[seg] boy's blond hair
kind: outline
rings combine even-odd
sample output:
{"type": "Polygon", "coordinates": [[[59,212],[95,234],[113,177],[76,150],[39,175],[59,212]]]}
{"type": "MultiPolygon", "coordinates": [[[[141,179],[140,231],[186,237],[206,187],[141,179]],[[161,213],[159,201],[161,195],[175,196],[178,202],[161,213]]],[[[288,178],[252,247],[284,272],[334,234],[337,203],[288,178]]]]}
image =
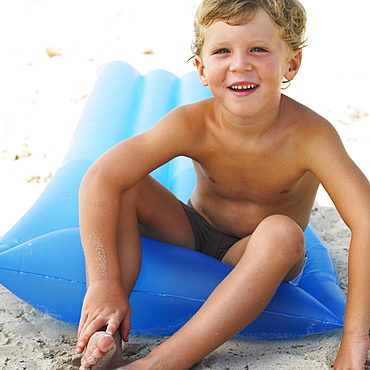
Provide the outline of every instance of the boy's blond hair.
{"type": "Polygon", "coordinates": [[[192,44],[193,58],[201,55],[204,39],[204,29],[218,21],[223,21],[230,25],[242,25],[248,23],[255,15],[259,9],[263,9],[268,15],[277,27],[279,31],[281,39],[286,42],[289,47],[294,50],[304,47],[305,42],[306,18],[306,12],[299,0],[203,0],[196,13],[194,25],[194,40],[192,44]]]}

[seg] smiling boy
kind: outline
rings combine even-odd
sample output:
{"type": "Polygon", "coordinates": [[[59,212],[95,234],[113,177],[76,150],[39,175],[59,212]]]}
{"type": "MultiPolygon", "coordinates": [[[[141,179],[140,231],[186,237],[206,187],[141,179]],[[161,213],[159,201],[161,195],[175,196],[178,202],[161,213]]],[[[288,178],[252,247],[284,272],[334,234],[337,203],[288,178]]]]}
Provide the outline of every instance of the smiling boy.
{"type": "Polygon", "coordinates": [[[127,369],[187,369],[236,334],[255,319],[267,305],[281,282],[298,279],[304,265],[305,255],[303,232],[309,221],[311,208],[320,182],[326,188],[342,217],[352,231],[351,250],[349,260],[349,292],[342,343],[334,369],[363,369],[369,346],[368,329],[370,325],[370,226],[369,182],[349,157],[332,125],[308,108],[281,94],[281,82],[293,80],[300,67],[304,42],[305,11],[297,0],[204,0],[197,13],[194,59],[202,84],[211,88],[213,98],[175,109],[145,133],[124,141],[112,148],[93,165],[82,181],[80,194],[81,233],[86,259],[88,287],[81,315],[77,352],[83,354],[81,369],[112,369],[120,367],[127,369]],[[221,260],[234,268],[187,324],[144,358],[125,366],[120,351],[121,338],[127,342],[130,325],[130,307],[128,299],[139,274],[141,253],[140,235],[196,250],[221,260]],[[148,174],[153,170],[180,154],[193,159],[197,182],[188,205],[183,204],[148,174]]]}

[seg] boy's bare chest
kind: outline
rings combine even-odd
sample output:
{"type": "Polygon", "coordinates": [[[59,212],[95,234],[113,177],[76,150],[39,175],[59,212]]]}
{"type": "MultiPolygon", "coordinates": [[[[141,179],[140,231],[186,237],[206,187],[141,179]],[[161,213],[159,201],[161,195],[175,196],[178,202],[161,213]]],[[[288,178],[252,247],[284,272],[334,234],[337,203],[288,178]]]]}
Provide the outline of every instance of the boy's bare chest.
{"type": "Polygon", "coordinates": [[[220,148],[220,150],[215,150],[202,157],[195,165],[199,181],[205,186],[212,188],[221,195],[223,194],[228,197],[243,199],[248,199],[252,198],[257,201],[268,198],[275,199],[281,195],[287,196],[299,190],[307,178],[305,169],[303,169],[296,152],[288,145],[284,148],[278,145],[273,145],[263,148],[220,148]]]}

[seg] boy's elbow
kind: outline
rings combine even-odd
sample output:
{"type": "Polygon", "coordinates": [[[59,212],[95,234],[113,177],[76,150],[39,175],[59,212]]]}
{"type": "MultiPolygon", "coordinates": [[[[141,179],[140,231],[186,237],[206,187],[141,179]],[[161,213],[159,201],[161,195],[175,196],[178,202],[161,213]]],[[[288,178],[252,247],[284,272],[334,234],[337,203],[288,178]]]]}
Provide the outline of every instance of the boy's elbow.
{"type": "Polygon", "coordinates": [[[83,176],[80,184],[79,191],[79,195],[80,199],[83,198],[86,193],[91,189],[93,182],[93,181],[96,177],[96,171],[93,169],[92,168],[93,166],[89,168],[83,176]]]}
{"type": "Polygon", "coordinates": [[[109,181],[109,176],[107,176],[107,170],[96,161],[86,172],[83,177],[80,186],[79,191],[80,197],[81,197],[88,193],[101,190],[103,184],[108,185],[109,181]]]}

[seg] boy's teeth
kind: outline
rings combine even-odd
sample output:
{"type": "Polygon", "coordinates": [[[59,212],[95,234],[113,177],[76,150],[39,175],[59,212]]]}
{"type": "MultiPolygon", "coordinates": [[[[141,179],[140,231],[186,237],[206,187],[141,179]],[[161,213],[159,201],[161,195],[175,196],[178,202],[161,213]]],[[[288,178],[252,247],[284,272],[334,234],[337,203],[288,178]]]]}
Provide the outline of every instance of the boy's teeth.
{"type": "Polygon", "coordinates": [[[253,84],[250,84],[246,85],[241,85],[231,86],[231,89],[236,90],[247,90],[252,89],[256,87],[257,86],[253,84]]]}

